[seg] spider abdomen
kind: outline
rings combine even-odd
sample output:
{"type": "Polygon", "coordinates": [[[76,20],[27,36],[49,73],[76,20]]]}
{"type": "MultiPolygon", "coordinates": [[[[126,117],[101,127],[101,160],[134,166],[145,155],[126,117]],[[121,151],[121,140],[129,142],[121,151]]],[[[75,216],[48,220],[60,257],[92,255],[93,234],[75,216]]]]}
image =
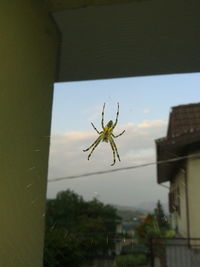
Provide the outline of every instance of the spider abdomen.
{"type": "Polygon", "coordinates": [[[108,142],[109,138],[109,132],[108,131],[104,131],[106,132],[104,133],[102,141],[107,142],[108,142]]]}
{"type": "Polygon", "coordinates": [[[108,137],[104,137],[102,141],[103,142],[108,142],[108,137]]]}
{"type": "Polygon", "coordinates": [[[104,142],[108,142],[109,140],[110,135],[111,137],[112,132],[112,128],[111,128],[107,126],[106,126],[104,130],[103,135],[102,141],[104,142]]]}

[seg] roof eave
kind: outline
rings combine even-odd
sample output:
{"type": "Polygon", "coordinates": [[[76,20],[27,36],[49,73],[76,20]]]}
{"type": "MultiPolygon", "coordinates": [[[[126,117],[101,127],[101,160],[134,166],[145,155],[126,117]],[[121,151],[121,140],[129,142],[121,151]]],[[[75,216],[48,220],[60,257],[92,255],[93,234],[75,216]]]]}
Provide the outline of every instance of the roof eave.
{"type": "Polygon", "coordinates": [[[170,181],[177,166],[181,162],[165,163],[159,164],[160,161],[172,159],[181,156],[186,155],[192,150],[199,147],[200,149],[200,136],[199,131],[194,133],[176,137],[177,138],[166,139],[168,138],[158,139],[156,140],[157,160],[157,181],[159,184],[165,182],[170,181]]]}

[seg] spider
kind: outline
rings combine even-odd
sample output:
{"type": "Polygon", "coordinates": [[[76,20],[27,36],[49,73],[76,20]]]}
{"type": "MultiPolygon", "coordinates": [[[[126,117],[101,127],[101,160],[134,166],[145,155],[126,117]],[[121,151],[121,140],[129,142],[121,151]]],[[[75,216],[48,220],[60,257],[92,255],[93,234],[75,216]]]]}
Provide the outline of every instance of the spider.
{"type": "Polygon", "coordinates": [[[92,122],[91,121],[92,126],[94,129],[99,135],[99,136],[92,144],[92,145],[87,148],[88,149],[82,150],[85,152],[91,149],[92,147],[92,149],[89,155],[88,156],[88,160],[89,160],[92,154],[95,149],[99,144],[101,141],[104,142],[110,143],[112,151],[113,151],[113,163],[110,165],[112,166],[114,165],[116,161],[116,156],[115,156],[117,153],[118,160],[121,161],[118,152],[117,147],[114,141],[113,137],[116,138],[122,135],[125,131],[125,130],[119,134],[114,136],[113,131],[116,126],[118,121],[119,111],[119,102],[118,104],[116,118],[115,123],[111,120],[108,122],[106,126],[104,126],[104,114],[105,104],[104,102],[102,113],[102,118],[101,123],[103,131],[99,132],[92,122]]]}

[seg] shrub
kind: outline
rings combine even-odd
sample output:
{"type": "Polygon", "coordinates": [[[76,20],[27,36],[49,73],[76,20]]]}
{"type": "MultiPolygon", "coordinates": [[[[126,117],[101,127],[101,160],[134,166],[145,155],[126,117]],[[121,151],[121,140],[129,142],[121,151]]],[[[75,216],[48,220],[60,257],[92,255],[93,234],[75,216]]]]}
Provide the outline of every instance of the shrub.
{"type": "Polygon", "coordinates": [[[133,254],[128,255],[124,255],[116,257],[116,266],[119,267],[133,267],[145,265],[147,262],[147,256],[144,254],[133,254]]]}

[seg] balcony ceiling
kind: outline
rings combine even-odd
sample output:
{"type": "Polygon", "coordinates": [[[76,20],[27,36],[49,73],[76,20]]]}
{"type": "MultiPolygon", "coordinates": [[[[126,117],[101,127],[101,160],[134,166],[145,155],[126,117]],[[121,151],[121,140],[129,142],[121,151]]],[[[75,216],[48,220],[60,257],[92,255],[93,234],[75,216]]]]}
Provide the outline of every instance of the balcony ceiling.
{"type": "Polygon", "coordinates": [[[193,72],[200,72],[200,18],[199,14],[200,2],[196,0],[192,1],[174,0],[163,1],[157,0],[119,1],[121,0],[103,1],[92,0],[82,1],[50,1],[55,4],[51,6],[51,11],[60,30],[62,39],[61,44],[59,66],[59,76],[58,81],[71,81],[97,79],[123,77],[193,72]]]}
{"type": "Polygon", "coordinates": [[[65,9],[84,8],[90,6],[106,5],[119,4],[123,4],[136,1],[152,1],[150,0],[44,0],[46,4],[49,8],[49,10],[53,12],[65,9]]]}

